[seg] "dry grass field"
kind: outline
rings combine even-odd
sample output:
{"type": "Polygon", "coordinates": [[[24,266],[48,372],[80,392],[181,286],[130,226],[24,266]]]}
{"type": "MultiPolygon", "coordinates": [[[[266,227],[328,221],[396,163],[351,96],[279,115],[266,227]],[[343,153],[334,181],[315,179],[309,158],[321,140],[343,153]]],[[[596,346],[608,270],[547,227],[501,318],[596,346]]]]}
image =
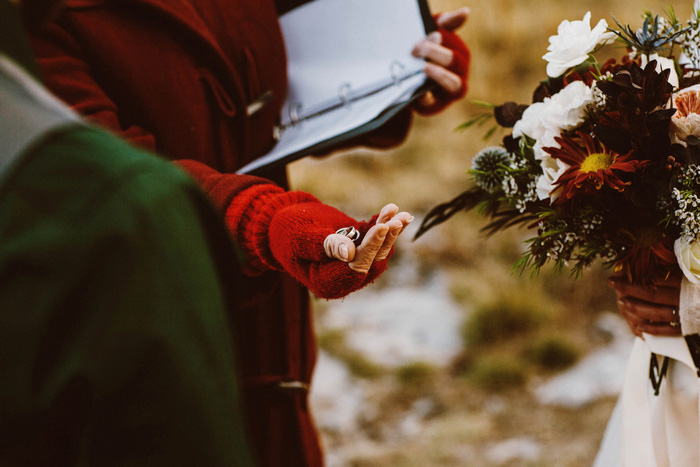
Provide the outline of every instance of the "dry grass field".
{"type": "MultiPolygon", "coordinates": [[[[407,231],[397,249],[397,257],[410,254],[427,276],[438,269],[447,275],[454,300],[474,311],[463,354],[444,372],[424,372],[423,376],[409,381],[398,394],[394,388],[376,396],[386,398],[385,407],[404,406],[428,393],[442,407],[418,439],[373,455],[358,456],[352,465],[462,465],[471,458],[469,465],[490,465],[481,455],[481,448],[501,440],[526,435],[545,446],[537,463],[509,465],[590,466],[615,399],[598,401],[578,410],[538,406],[525,388],[587,353],[604,339],[590,329],[601,312],[616,310],[613,294],[605,285],[606,272],[594,268],[577,281],[546,269],[536,278],[511,274],[510,266],[519,257],[526,232],[505,232],[486,239],[478,230],[483,222],[474,214],[457,216],[415,242],[410,241],[416,226],[407,231]],[[525,358],[538,342],[554,345],[556,358],[534,363],[525,358]],[[489,322],[508,330],[490,339],[489,322]],[[494,394],[505,404],[505,409],[491,411],[494,394]],[[457,446],[473,446],[467,457],[458,452],[457,446]]],[[[545,77],[545,63],[541,58],[561,19],[580,19],[590,9],[594,23],[602,17],[613,25],[613,15],[621,22],[637,26],[643,9],[661,13],[671,5],[665,0],[590,0],[586,2],[563,2],[559,0],[477,0],[470,4],[473,13],[466,27],[461,31],[473,54],[469,96],[437,117],[417,118],[405,144],[397,148],[383,152],[360,149],[322,159],[306,159],[290,165],[293,187],[310,191],[323,200],[359,218],[366,218],[388,201],[414,213],[418,222],[433,205],[451,198],[465,189],[470,158],[484,146],[497,144],[503,135],[497,132],[489,142],[482,139],[485,127],[456,132],[456,127],[480,110],[470,99],[499,104],[508,100],[527,104],[537,83],[545,77]]],[[[431,0],[432,11],[446,11],[465,4],[459,0],[431,0]]],[[[691,0],[673,6],[681,20],[689,17],[692,7],[691,0]]],[[[375,287],[386,286],[380,279],[375,287]]]]}

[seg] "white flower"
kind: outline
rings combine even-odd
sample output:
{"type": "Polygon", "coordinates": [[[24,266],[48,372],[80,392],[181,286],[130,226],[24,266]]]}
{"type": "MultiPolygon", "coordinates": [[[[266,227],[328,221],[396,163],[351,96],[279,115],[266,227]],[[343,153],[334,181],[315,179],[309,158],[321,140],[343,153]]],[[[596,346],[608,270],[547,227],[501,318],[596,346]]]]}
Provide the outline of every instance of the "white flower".
{"type": "Polygon", "coordinates": [[[685,52],[681,52],[678,59],[679,65],[684,66],[692,67],[693,65],[693,61],[689,55],[685,52]]]}
{"type": "Polygon", "coordinates": [[[571,21],[565,20],[559,25],[557,34],[549,38],[550,45],[547,52],[543,57],[548,63],[546,71],[549,77],[559,77],[568,69],[584,62],[592,51],[600,44],[604,44],[614,39],[615,35],[611,32],[607,32],[607,22],[602,18],[592,30],[590,24],[591,13],[587,12],[582,20],[571,21]]]}
{"type": "Polygon", "coordinates": [[[594,102],[593,91],[582,81],[573,81],[559,92],[551,97],[551,106],[552,118],[558,123],[559,127],[565,130],[573,129],[581,124],[585,115],[584,111],[587,106],[594,102]]]}
{"type": "Polygon", "coordinates": [[[515,138],[525,136],[532,138],[536,141],[535,157],[541,160],[541,153],[542,141],[555,144],[553,138],[561,133],[557,125],[552,125],[550,118],[549,120],[551,98],[547,98],[542,102],[532,103],[523,113],[520,120],[515,123],[512,134],[515,138]]]}
{"type": "Polygon", "coordinates": [[[648,55],[644,54],[641,55],[641,68],[645,69],[648,63],[654,60],[657,62],[655,71],[659,73],[666,69],[670,70],[668,81],[676,90],[679,86],[679,79],[676,72],[675,63],[671,58],[661,57],[656,53],[648,55]]]}
{"type": "Polygon", "coordinates": [[[549,197],[553,187],[552,185],[569,166],[565,163],[550,156],[543,148],[548,147],[560,147],[554,138],[562,135],[563,131],[571,130],[579,126],[584,120],[586,107],[594,102],[593,90],[581,81],[574,81],[550,98],[546,98],[543,102],[531,104],[524,112],[521,118],[515,125],[513,131],[513,137],[520,137],[525,135],[535,140],[533,148],[535,157],[540,161],[544,173],[537,181],[537,191],[540,199],[545,199],[549,197]]]}
{"type": "MultiPolygon", "coordinates": [[[[553,184],[570,166],[564,162],[550,156],[541,160],[541,166],[543,170],[543,174],[537,179],[537,194],[539,199],[541,200],[549,198],[554,187],[553,184]]],[[[559,195],[558,193],[551,195],[551,200],[553,201],[557,199],[559,195]]]]}
{"type": "Polygon", "coordinates": [[[583,122],[586,107],[594,102],[593,91],[583,81],[573,81],[558,93],[549,98],[545,98],[543,102],[533,103],[525,110],[521,118],[515,125],[513,131],[513,137],[519,137],[525,135],[536,140],[535,151],[536,158],[541,159],[549,155],[542,151],[542,147],[559,147],[553,138],[561,135],[562,131],[570,130],[577,127],[583,122]]]}
{"type": "Polygon", "coordinates": [[[696,240],[693,240],[689,242],[679,237],[674,244],[674,250],[680,267],[687,279],[694,284],[700,284],[700,242],[696,240]]]}

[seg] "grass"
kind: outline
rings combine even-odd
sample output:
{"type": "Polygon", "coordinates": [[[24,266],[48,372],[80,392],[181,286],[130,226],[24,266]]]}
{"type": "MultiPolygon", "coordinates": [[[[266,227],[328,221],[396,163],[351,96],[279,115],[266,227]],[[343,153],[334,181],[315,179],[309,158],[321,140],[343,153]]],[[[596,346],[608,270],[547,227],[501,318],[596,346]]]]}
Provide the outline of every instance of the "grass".
{"type": "Polygon", "coordinates": [[[580,357],[580,353],[577,347],[568,339],[562,336],[554,335],[548,335],[539,338],[529,343],[524,350],[524,359],[530,363],[546,370],[559,370],[567,368],[576,363],[580,357]]]}
{"type": "Polygon", "coordinates": [[[473,383],[478,387],[487,391],[501,391],[524,385],[527,379],[527,373],[526,369],[518,358],[508,355],[487,355],[476,361],[466,376],[469,381],[473,383]]]}
{"type": "Polygon", "coordinates": [[[462,331],[463,341],[466,347],[489,345],[534,331],[543,325],[546,319],[546,313],[542,307],[542,302],[532,299],[532,296],[524,292],[513,291],[499,297],[494,301],[477,307],[464,324],[462,331]]]}
{"type": "Polygon", "coordinates": [[[332,329],[319,334],[317,337],[319,347],[332,356],[343,362],[353,376],[364,379],[376,379],[386,374],[387,370],[383,367],[370,359],[360,352],[350,347],[346,342],[346,331],[339,329],[332,329]]]}
{"type": "Polygon", "coordinates": [[[421,389],[428,387],[434,381],[438,371],[434,365],[424,362],[414,362],[400,367],[395,370],[395,374],[398,381],[404,388],[421,389]]]}

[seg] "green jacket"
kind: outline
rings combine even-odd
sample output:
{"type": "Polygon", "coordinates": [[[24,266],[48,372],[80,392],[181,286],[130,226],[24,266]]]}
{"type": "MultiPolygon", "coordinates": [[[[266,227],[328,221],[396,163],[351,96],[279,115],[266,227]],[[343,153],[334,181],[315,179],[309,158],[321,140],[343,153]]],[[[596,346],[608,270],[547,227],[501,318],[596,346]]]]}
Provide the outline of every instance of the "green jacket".
{"type": "Polygon", "coordinates": [[[5,174],[0,189],[0,465],[251,465],[239,404],[230,316],[237,306],[240,271],[234,249],[217,214],[193,182],[173,165],[140,151],[113,136],[79,123],[55,131],[31,145],[5,174]]]}

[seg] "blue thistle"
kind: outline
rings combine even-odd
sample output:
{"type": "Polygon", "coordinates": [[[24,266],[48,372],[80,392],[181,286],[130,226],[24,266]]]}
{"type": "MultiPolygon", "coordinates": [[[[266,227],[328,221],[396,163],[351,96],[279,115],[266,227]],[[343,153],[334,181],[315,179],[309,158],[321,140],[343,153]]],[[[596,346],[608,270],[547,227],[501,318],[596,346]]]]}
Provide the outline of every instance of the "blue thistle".
{"type": "Polygon", "coordinates": [[[502,187],[502,183],[507,174],[507,168],[506,164],[510,161],[510,154],[503,148],[495,146],[483,149],[473,157],[471,173],[477,185],[482,189],[490,193],[492,193],[502,187]]]}

